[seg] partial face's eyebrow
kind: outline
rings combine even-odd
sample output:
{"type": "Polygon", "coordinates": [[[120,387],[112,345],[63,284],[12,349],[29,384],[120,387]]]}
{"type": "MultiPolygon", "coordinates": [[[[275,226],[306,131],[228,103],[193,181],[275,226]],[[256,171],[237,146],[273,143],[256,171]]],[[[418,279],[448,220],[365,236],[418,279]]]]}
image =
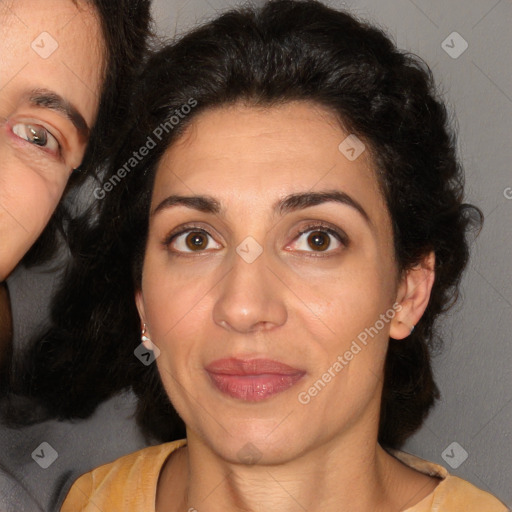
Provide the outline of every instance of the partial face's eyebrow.
{"type": "Polygon", "coordinates": [[[151,213],[152,216],[161,211],[176,206],[183,206],[203,212],[208,213],[218,214],[221,209],[219,202],[214,198],[207,196],[187,196],[171,195],[162,201],[155,207],[151,213]]]}
{"type": "Polygon", "coordinates": [[[274,206],[274,210],[283,215],[289,212],[303,209],[325,203],[330,202],[337,202],[349,206],[358,212],[371,227],[372,223],[370,217],[360,203],[344,192],[336,191],[311,192],[292,194],[278,201],[274,206]]]}
{"type": "Polygon", "coordinates": [[[85,120],[76,107],[56,93],[46,89],[37,89],[30,92],[28,96],[29,102],[33,106],[50,109],[62,115],[66,118],[71,121],[78,131],[81,138],[88,140],[90,130],[85,120]]]}

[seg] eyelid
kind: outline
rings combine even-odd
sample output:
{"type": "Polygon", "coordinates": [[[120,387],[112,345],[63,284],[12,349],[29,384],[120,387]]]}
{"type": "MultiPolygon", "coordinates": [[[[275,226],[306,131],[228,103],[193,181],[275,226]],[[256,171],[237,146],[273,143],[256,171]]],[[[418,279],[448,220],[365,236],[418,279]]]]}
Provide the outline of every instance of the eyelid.
{"type": "MultiPolygon", "coordinates": [[[[35,148],[36,151],[42,152],[56,157],[71,170],[79,166],[82,162],[87,144],[88,140],[83,140],[75,125],[68,119],[57,113],[45,108],[37,108],[33,109],[29,109],[26,113],[20,112],[14,115],[10,119],[6,119],[6,124],[10,127],[14,124],[19,123],[30,124],[30,123],[39,125],[45,128],[57,140],[60,150],[58,155],[44,150],[44,148],[35,148]]],[[[35,145],[28,143],[32,147],[35,145]]]]}
{"type": "MultiPolygon", "coordinates": [[[[162,245],[168,248],[168,246],[180,236],[192,232],[200,232],[206,235],[212,239],[216,244],[223,245],[215,239],[220,238],[211,233],[209,229],[208,229],[203,226],[192,223],[193,224],[184,224],[177,227],[172,230],[162,241],[162,245]]],[[[201,251],[197,251],[198,254],[206,252],[206,250],[201,251]]],[[[182,251],[175,251],[178,253],[182,253],[182,251]]],[[[194,253],[194,250],[189,252],[194,253]]]]}
{"type": "Polygon", "coordinates": [[[178,226],[174,228],[165,236],[164,240],[162,240],[162,244],[167,245],[172,241],[172,239],[178,236],[187,232],[195,230],[203,232],[211,236],[207,229],[202,226],[193,223],[189,224],[187,223],[178,226]]]}
{"type": "MultiPolygon", "coordinates": [[[[286,245],[285,249],[291,246],[290,245],[294,243],[302,236],[310,232],[319,231],[325,232],[338,240],[342,246],[347,247],[350,245],[350,240],[346,233],[341,228],[335,227],[328,223],[320,221],[312,222],[302,226],[294,236],[292,241],[286,245]]],[[[318,251],[318,255],[334,252],[336,250],[328,250],[326,251],[318,251]]],[[[310,252],[314,253],[316,251],[300,251],[303,252],[310,252]]]]}
{"type": "Polygon", "coordinates": [[[52,125],[39,119],[24,116],[20,116],[8,121],[9,129],[13,136],[17,138],[21,142],[27,144],[35,150],[51,155],[62,161],[64,160],[63,149],[63,137],[60,131],[52,125]],[[45,129],[57,142],[59,148],[57,152],[54,152],[30,142],[16,134],[13,129],[18,124],[39,126],[45,129]]]}
{"type": "Polygon", "coordinates": [[[26,141],[37,148],[45,149],[47,151],[56,154],[61,154],[61,149],[60,144],[56,137],[46,128],[40,124],[19,122],[13,125],[13,133],[21,139],[26,141]],[[33,140],[29,140],[32,136],[39,136],[32,133],[35,128],[38,131],[43,131],[45,134],[45,145],[39,144],[33,140]],[[22,128],[22,130],[18,130],[18,126],[22,128]]]}

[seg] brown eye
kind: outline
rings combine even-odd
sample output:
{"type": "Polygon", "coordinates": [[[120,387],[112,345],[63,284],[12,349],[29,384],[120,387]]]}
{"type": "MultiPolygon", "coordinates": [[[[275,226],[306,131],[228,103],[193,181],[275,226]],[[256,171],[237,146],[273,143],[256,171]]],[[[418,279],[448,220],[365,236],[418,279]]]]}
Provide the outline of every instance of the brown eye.
{"type": "Polygon", "coordinates": [[[309,247],[315,251],[324,251],[329,248],[330,244],[330,237],[327,233],[320,231],[314,231],[309,234],[307,240],[307,244],[308,242],[309,247]]]}
{"type": "Polygon", "coordinates": [[[190,232],[187,236],[185,240],[186,246],[192,251],[196,251],[205,249],[208,245],[208,238],[206,234],[201,232],[190,232]]]}
{"type": "MultiPolygon", "coordinates": [[[[325,256],[338,254],[342,248],[349,246],[349,240],[343,231],[317,225],[303,231],[293,240],[293,242],[285,247],[286,250],[296,251],[300,253],[325,253],[325,256]]],[[[324,256],[324,254],[317,254],[317,256],[324,256]]]]}
{"type": "Polygon", "coordinates": [[[206,253],[222,249],[222,244],[218,243],[208,232],[198,228],[189,228],[177,234],[171,235],[163,242],[173,253],[206,253]]]}

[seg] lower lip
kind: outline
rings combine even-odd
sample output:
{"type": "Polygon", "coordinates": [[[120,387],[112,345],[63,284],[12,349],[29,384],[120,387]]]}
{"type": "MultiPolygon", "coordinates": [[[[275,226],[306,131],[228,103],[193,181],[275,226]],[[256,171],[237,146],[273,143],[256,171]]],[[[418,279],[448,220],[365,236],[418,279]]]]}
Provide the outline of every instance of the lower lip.
{"type": "Polygon", "coordinates": [[[248,375],[233,375],[219,374],[208,372],[211,380],[215,387],[228,396],[242,400],[256,402],[264,400],[270,397],[287,390],[297,383],[306,374],[302,372],[290,375],[272,374],[248,375]]]}

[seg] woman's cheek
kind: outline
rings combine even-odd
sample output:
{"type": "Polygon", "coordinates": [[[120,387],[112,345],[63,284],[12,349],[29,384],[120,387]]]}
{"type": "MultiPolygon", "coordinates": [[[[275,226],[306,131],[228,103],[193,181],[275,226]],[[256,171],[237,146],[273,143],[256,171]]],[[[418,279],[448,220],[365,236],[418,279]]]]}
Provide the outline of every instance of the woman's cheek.
{"type": "Polygon", "coordinates": [[[60,183],[56,180],[49,182],[36,172],[19,166],[9,166],[9,162],[4,162],[0,168],[0,204],[21,226],[28,233],[38,236],[47,224],[56,208],[64,190],[65,182],[60,183]]]}
{"type": "Polygon", "coordinates": [[[220,260],[211,259],[199,261],[186,260],[174,255],[163,243],[160,238],[150,233],[144,264],[142,282],[142,289],[148,320],[152,319],[151,326],[153,331],[158,325],[159,335],[168,332],[170,328],[176,329],[181,328],[182,322],[205,314],[204,310],[213,292],[215,285],[221,278],[222,268],[219,268],[220,260]]]}

